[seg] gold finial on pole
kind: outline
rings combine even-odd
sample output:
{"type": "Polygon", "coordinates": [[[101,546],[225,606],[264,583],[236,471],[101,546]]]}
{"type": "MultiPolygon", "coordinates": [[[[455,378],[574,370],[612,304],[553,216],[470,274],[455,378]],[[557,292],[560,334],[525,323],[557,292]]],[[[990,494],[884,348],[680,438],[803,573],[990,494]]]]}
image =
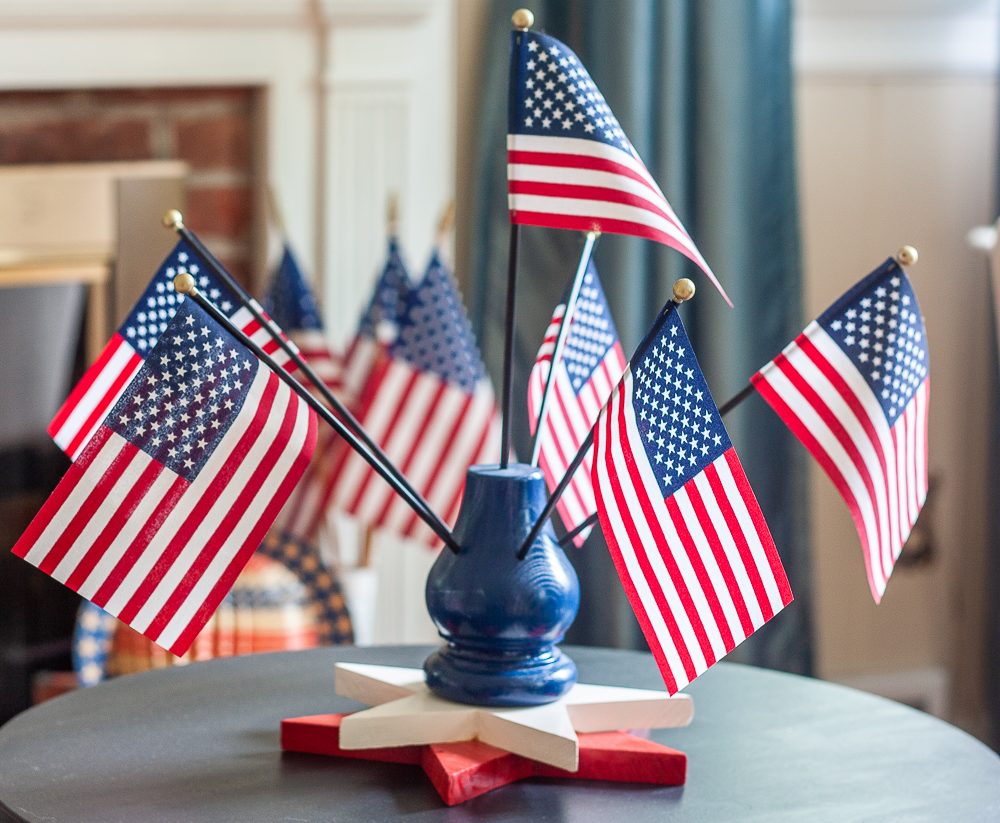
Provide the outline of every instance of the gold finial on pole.
{"type": "Polygon", "coordinates": [[[896,253],[895,258],[898,263],[903,266],[906,266],[914,264],[918,261],[918,252],[912,245],[905,245],[896,253]]]}
{"type": "Polygon", "coordinates": [[[185,295],[189,294],[195,290],[196,283],[194,277],[189,273],[184,272],[179,274],[174,277],[173,282],[174,288],[177,293],[185,295]]]}
{"type": "Polygon", "coordinates": [[[176,209],[171,209],[163,216],[163,225],[167,228],[174,229],[183,228],[184,224],[182,215],[180,211],[176,209]]]}
{"type": "Polygon", "coordinates": [[[514,28],[523,31],[528,29],[534,24],[534,15],[530,10],[522,8],[515,11],[512,17],[512,21],[514,28]]]}
{"type": "Polygon", "coordinates": [[[440,219],[437,230],[436,243],[441,246],[450,231],[454,228],[456,212],[456,203],[453,199],[445,209],[440,219]]]}
{"type": "Polygon", "coordinates": [[[387,226],[389,237],[395,237],[398,233],[399,211],[399,196],[397,192],[390,192],[387,199],[387,226]]]}
{"type": "Polygon", "coordinates": [[[696,289],[694,282],[687,278],[682,278],[674,283],[672,291],[673,293],[673,301],[678,305],[690,299],[694,296],[696,289]]]}

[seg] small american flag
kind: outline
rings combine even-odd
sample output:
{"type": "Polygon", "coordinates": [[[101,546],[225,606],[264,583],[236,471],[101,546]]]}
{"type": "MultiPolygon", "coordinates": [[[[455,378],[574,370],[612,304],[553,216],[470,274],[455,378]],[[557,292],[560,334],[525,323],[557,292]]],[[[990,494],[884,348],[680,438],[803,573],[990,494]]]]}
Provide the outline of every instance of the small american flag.
{"type": "Polygon", "coordinates": [[[335,392],[341,385],[343,363],[341,357],[332,352],[326,339],[318,305],[315,296],[306,281],[290,248],[286,243],[281,260],[263,304],[265,311],[285,332],[298,348],[302,357],[327,387],[335,392]]]}
{"type": "Polygon", "coordinates": [[[543,33],[516,30],[512,35],[507,144],[510,223],[623,234],[643,237],[671,246],[690,258],[705,272],[728,303],[728,297],[638,155],[578,57],[564,43],[543,33]]]}
{"type": "MultiPolygon", "coordinates": [[[[405,310],[412,284],[395,238],[390,238],[387,261],[378,280],[366,310],[362,316],[355,337],[344,356],[337,396],[357,417],[357,402],[370,380],[376,362],[385,359],[387,348],[397,336],[400,316],[405,310]]],[[[340,437],[323,438],[316,457],[297,491],[280,515],[279,527],[287,533],[309,540],[315,539],[330,509],[334,486],[333,468],[344,456],[340,451],[340,437]]]]}
{"type": "Polygon", "coordinates": [[[754,386],[819,462],[842,495],[851,512],[860,537],[870,589],[876,603],[880,602],[895,562],[927,496],[927,413],[929,397],[929,362],[925,328],[914,291],[903,269],[891,258],[848,291],[751,379],[754,386]]]}
{"type": "Polygon", "coordinates": [[[724,427],[676,310],[669,310],[658,318],[599,418],[595,428],[593,478],[601,525],[624,587],[670,693],[674,693],[715,663],[791,601],[792,594],[767,526],[724,427]]]}
{"type": "MultiPolygon", "coordinates": [[[[445,522],[455,522],[468,466],[494,458],[499,449],[500,419],[492,390],[455,283],[435,250],[423,279],[407,294],[402,312],[395,318],[397,333],[385,355],[377,358],[369,380],[358,401],[356,415],[371,436],[445,522]]],[[[333,461],[325,499],[327,505],[354,515],[370,525],[437,544],[437,537],[355,452],[338,443],[339,457],[333,461]]]]}
{"type": "MultiPolygon", "coordinates": [[[[595,266],[591,260],[587,267],[560,361],[557,366],[541,438],[539,462],[551,490],[559,483],[622,375],[627,364],[595,266]]],[[[554,312],[529,377],[528,392],[528,408],[531,433],[535,434],[556,340],[564,317],[569,291],[554,312]]],[[[566,530],[572,530],[597,510],[590,476],[594,453],[590,450],[556,506],[566,530]]],[[[574,538],[575,545],[582,546],[590,531],[589,527],[574,538]]]]}
{"type": "Polygon", "coordinates": [[[74,461],[93,436],[110,408],[127,389],[184,299],[174,292],[173,279],[178,273],[189,273],[194,276],[199,289],[216,304],[231,320],[280,365],[289,362],[288,357],[233,294],[204,267],[199,264],[197,253],[182,239],[164,261],[137,304],[61,407],[47,430],[60,448],[74,461]]]}
{"type": "Polygon", "coordinates": [[[12,551],[168,650],[183,655],[231,587],[235,579],[257,547],[309,461],[316,440],[316,416],[278,376],[238,344],[191,301],[186,301],[166,324],[124,393],[117,399],[54,492],[12,551]]]}

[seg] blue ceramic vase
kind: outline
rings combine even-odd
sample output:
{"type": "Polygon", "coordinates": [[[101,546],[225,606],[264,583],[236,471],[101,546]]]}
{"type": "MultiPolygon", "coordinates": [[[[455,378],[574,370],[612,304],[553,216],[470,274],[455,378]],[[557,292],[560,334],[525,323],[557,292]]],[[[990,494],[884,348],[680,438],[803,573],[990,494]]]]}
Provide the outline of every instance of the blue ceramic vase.
{"type": "Polygon", "coordinates": [[[446,644],[423,663],[428,686],[439,696],[456,702],[490,706],[529,706],[552,702],[568,692],[576,680],[576,665],[557,646],[575,617],[579,606],[579,585],[576,573],[556,541],[551,522],[546,525],[522,561],[515,556],[547,500],[543,472],[525,464],[513,464],[502,470],[496,465],[473,466],[468,470],[463,500],[454,533],[463,550],[457,554],[444,548],[428,576],[425,593],[428,610],[446,644]]]}

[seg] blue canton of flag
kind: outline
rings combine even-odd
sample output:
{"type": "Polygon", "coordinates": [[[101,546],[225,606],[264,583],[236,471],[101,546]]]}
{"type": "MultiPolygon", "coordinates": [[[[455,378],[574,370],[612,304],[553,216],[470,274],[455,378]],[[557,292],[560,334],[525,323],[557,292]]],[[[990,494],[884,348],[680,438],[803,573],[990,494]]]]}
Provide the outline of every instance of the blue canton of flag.
{"type": "Polygon", "coordinates": [[[621,580],[669,691],[676,692],[725,655],[790,602],[792,595],[769,531],[719,415],[676,310],[672,306],[659,317],[633,359],[595,426],[593,476],[600,522],[621,580]]]}
{"type": "MultiPolygon", "coordinates": [[[[609,352],[620,341],[592,259],[585,273],[562,356],[566,362],[566,370],[574,389],[578,394],[602,363],[609,352]]],[[[569,286],[562,298],[561,304],[564,308],[569,297],[569,286]]],[[[620,374],[615,377],[613,382],[620,378],[620,374]]]]}
{"type": "Polygon", "coordinates": [[[398,328],[398,318],[406,309],[406,299],[412,286],[410,278],[400,253],[398,243],[395,238],[390,240],[388,259],[364,314],[359,322],[358,335],[366,336],[388,342],[395,338],[398,328]]]}
{"type": "Polygon", "coordinates": [[[161,464],[190,482],[197,476],[242,408],[260,362],[213,324],[204,321],[203,311],[187,311],[172,332],[164,335],[154,355],[146,359],[138,374],[107,417],[106,425],[161,464]]]}
{"type": "Polygon", "coordinates": [[[408,293],[405,302],[405,309],[398,319],[398,335],[390,350],[391,356],[405,360],[421,371],[435,374],[471,393],[485,377],[485,371],[472,330],[452,275],[442,266],[439,253],[435,250],[423,280],[408,293]]]}
{"type": "Polygon", "coordinates": [[[879,603],[897,558],[925,501],[927,486],[927,410],[929,399],[929,361],[926,332],[912,285],[897,261],[889,259],[847,292],[752,378],[755,388],[776,411],[826,471],[848,505],[860,537],[868,580],[874,600],[879,603]]]}
{"type": "Polygon", "coordinates": [[[893,261],[885,264],[870,277],[846,294],[818,318],[817,322],[846,353],[870,387],[881,405],[890,425],[899,417],[928,374],[929,359],[924,325],[913,288],[909,280],[893,261]]]}
{"type": "Polygon", "coordinates": [[[287,332],[298,330],[323,330],[323,325],[315,296],[306,281],[297,262],[288,245],[286,244],[279,264],[264,302],[265,312],[287,332]]]}
{"type": "Polygon", "coordinates": [[[732,447],[731,443],[677,313],[672,311],[663,332],[639,358],[632,369],[634,384],[633,399],[638,433],[664,498],[668,498],[732,447]]]}

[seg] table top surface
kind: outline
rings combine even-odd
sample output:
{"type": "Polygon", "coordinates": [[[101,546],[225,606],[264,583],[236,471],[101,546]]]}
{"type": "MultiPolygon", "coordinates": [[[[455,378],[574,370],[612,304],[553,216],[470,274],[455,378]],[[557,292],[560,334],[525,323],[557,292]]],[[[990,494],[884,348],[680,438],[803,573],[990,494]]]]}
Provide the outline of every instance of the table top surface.
{"type": "MultiPolygon", "coordinates": [[[[715,666],[686,689],[695,699],[695,719],[689,728],[653,731],[652,738],[689,754],[687,785],[674,787],[536,778],[508,785],[449,809],[443,804],[420,767],[280,752],[279,723],[285,717],[356,710],[361,705],[333,694],[333,671],[336,660],[419,667],[429,647],[334,648],[229,658],[128,676],[63,696],[19,715],[0,729],[0,815],[28,821],[168,822],[337,821],[519,821],[792,821],[1000,821],[1000,758],[978,741],[942,721],[893,702],[828,683],[727,663],[715,666]]],[[[578,664],[581,682],[663,689],[655,663],[648,654],[577,647],[566,649],[578,664]]]]}

